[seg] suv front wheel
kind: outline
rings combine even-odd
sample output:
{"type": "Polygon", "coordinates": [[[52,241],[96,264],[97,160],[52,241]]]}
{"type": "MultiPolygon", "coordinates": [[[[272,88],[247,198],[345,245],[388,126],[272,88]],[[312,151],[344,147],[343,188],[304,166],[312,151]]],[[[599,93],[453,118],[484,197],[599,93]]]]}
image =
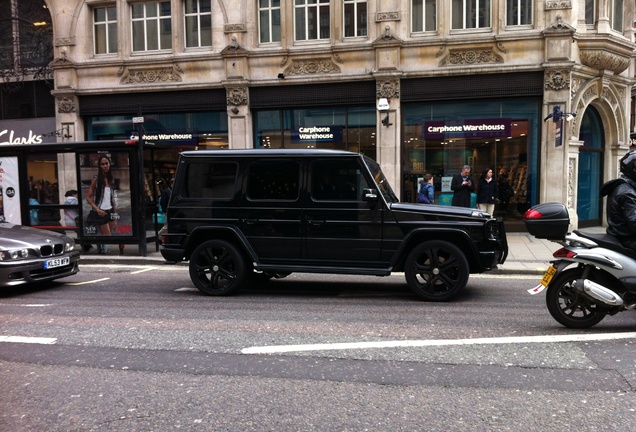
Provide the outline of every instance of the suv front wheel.
{"type": "Polygon", "coordinates": [[[198,246],[194,251],[190,259],[189,269],[190,277],[195,286],[202,292],[208,295],[227,295],[237,291],[246,279],[246,268],[244,260],[239,251],[235,246],[228,242],[221,240],[209,240],[198,246]]]}
{"type": "Polygon", "coordinates": [[[414,248],[407,258],[405,265],[405,278],[411,289],[421,298],[428,301],[447,301],[456,296],[466,286],[469,275],[469,266],[466,258],[462,251],[452,244],[444,241],[427,241],[414,248]]]}

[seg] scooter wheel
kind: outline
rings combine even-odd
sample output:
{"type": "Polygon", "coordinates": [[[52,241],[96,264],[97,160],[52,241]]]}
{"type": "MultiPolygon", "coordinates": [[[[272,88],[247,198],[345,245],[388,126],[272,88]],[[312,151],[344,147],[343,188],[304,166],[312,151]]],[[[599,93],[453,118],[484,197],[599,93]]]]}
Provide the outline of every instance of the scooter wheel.
{"type": "Polygon", "coordinates": [[[605,309],[582,295],[574,288],[574,281],[578,279],[582,278],[583,268],[576,268],[563,271],[549,284],[546,297],[546,302],[548,310],[553,318],[565,327],[578,329],[591,327],[603,320],[607,313],[605,309]]]}

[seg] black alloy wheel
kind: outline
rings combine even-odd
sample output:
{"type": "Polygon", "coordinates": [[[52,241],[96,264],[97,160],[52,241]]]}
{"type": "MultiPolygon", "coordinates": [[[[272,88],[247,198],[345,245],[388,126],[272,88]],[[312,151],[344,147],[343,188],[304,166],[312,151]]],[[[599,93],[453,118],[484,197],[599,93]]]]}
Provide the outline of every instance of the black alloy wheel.
{"type": "Polygon", "coordinates": [[[469,265],[463,252],[456,246],[448,242],[435,240],[422,243],[412,250],[405,263],[405,278],[411,289],[421,298],[428,301],[447,301],[457,296],[466,285],[469,277],[469,265]]]}
{"type": "Polygon", "coordinates": [[[246,279],[246,268],[244,260],[237,248],[229,242],[221,240],[210,240],[203,243],[196,248],[193,253],[190,260],[189,269],[191,280],[198,289],[205,294],[218,296],[231,294],[240,288],[246,279]]]}

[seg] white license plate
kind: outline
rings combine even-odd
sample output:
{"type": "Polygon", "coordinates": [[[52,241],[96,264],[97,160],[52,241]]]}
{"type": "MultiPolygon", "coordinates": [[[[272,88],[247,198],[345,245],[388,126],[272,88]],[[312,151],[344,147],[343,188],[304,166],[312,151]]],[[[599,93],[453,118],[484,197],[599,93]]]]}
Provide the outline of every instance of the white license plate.
{"type": "Polygon", "coordinates": [[[62,258],[46,260],[44,263],[44,269],[49,269],[64,266],[69,264],[70,262],[70,258],[68,257],[64,257],[62,258]]]}

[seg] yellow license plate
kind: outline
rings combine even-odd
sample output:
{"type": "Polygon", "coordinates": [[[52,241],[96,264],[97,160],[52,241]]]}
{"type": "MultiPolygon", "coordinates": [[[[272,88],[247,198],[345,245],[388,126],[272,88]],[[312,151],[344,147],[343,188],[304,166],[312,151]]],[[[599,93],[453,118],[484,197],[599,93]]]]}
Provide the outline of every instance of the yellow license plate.
{"type": "Polygon", "coordinates": [[[550,266],[546,271],[541,281],[540,280],[540,284],[547,287],[555,274],[557,270],[555,266],[550,266]]]}

